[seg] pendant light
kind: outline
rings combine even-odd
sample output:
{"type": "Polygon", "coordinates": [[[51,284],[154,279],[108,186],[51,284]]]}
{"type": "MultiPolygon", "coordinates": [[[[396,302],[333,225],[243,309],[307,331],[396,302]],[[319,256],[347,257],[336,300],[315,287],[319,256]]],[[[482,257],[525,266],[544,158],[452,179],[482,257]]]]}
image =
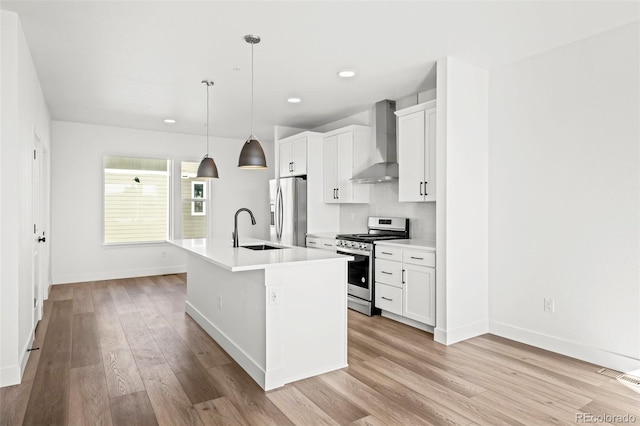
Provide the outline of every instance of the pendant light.
{"type": "Polygon", "coordinates": [[[251,44],[251,111],[251,134],[243,146],[240,154],[238,167],[248,169],[263,169],[267,168],[266,159],[264,152],[258,139],[253,133],[254,92],[254,85],[253,46],[261,41],[260,37],[255,35],[246,35],[244,38],[247,43],[251,44]]]}
{"type": "Polygon", "coordinates": [[[202,84],[206,86],[207,96],[207,105],[206,110],[207,114],[206,129],[206,133],[207,149],[206,153],[201,161],[197,171],[197,178],[218,178],[218,172],[217,167],[213,159],[208,155],[209,149],[209,87],[214,85],[213,81],[202,80],[202,84]]]}

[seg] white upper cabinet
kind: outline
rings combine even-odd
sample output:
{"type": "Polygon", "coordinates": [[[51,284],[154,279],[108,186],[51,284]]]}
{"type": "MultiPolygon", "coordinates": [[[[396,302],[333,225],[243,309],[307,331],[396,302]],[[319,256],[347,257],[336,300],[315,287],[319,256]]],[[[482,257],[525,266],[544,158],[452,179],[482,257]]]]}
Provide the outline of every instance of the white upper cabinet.
{"type": "Polygon", "coordinates": [[[323,162],[324,179],[323,198],[325,203],[367,203],[369,199],[369,185],[354,184],[350,179],[357,173],[362,170],[368,165],[369,155],[370,129],[367,127],[354,125],[329,132],[324,135],[323,148],[323,162]]]}
{"type": "Polygon", "coordinates": [[[398,132],[399,193],[399,202],[412,202],[435,201],[435,166],[436,158],[435,154],[436,140],[436,101],[434,100],[394,112],[398,118],[397,126],[398,132]]]}
{"type": "Polygon", "coordinates": [[[306,175],[307,173],[307,135],[295,135],[279,141],[279,176],[282,177],[306,175]]]}

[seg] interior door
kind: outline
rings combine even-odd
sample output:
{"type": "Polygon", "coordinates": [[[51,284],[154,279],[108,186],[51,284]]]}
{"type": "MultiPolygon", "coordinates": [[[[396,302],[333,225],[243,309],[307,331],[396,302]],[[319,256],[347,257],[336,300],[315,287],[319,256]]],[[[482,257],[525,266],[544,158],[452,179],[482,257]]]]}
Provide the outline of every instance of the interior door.
{"type": "Polygon", "coordinates": [[[43,223],[44,223],[42,209],[44,205],[43,200],[43,187],[42,180],[43,176],[42,169],[42,161],[43,155],[41,141],[34,129],[33,157],[32,166],[32,215],[33,227],[32,260],[32,269],[33,329],[42,317],[43,287],[44,258],[43,253],[43,245],[46,241],[43,223]]]}

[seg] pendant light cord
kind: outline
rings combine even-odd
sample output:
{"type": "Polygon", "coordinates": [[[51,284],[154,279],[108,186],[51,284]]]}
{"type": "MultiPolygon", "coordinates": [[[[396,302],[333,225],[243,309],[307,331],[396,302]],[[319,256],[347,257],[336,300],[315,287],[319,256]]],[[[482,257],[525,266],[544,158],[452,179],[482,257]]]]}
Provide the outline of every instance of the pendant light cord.
{"type": "Polygon", "coordinates": [[[254,112],[254,45],[252,42],[251,47],[251,136],[255,135],[254,134],[253,130],[254,112]]]}
{"type": "Polygon", "coordinates": [[[207,115],[206,120],[206,132],[207,150],[206,154],[208,157],[209,145],[209,84],[207,83],[206,91],[207,95],[206,97],[207,103],[206,111],[207,115]]]}

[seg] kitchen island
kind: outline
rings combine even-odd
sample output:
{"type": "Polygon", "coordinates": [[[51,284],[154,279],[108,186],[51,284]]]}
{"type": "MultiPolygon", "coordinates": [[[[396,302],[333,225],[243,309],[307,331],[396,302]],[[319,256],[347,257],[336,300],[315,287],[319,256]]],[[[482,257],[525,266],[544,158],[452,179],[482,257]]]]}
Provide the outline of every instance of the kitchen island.
{"type": "Polygon", "coordinates": [[[265,390],[273,389],[294,381],[342,368],[347,366],[347,262],[354,258],[327,251],[294,247],[266,250],[252,250],[243,246],[266,244],[257,240],[244,240],[240,247],[233,248],[231,240],[199,239],[171,240],[171,244],[187,251],[187,298],[184,310],[265,390]]]}

